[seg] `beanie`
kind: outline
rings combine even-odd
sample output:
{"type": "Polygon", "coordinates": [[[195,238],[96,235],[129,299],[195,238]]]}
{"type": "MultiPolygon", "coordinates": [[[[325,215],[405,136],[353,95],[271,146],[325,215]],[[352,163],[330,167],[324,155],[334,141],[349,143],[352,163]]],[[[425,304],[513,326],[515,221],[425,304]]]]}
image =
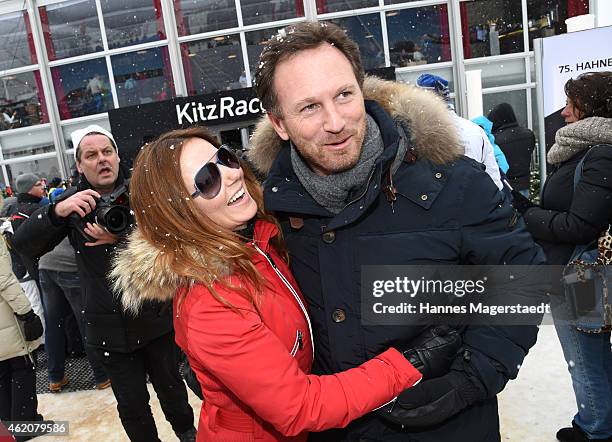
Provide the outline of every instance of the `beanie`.
{"type": "Polygon", "coordinates": [[[416,81],[416,85],[421,88],[429,89],[441,96],[445,98],[449,95],[450,91],[449,92],[448,81],[441,77],[436,75],[426,73],[419,76],[416,81]]]}
{"type": "Polygon", "coordinates": [[[32,173],[27,173],[18,176],[15,183],[17,193],[28,193],[32,188],[40,179],[38,176],[32,173]]]}
{"type": "Polygon", "coordinates": [[[113,136],[109,131],[98,125],[93,124],[81,129],[76,130],[71,133],[71,137],[74,149],[74,157],[76,161],[77,155],[80,143],[84,137],[90,134],[95,133],[99,133],[108,137],[111,141],[116,151],[117,151],[117,145],[113,136]]]}

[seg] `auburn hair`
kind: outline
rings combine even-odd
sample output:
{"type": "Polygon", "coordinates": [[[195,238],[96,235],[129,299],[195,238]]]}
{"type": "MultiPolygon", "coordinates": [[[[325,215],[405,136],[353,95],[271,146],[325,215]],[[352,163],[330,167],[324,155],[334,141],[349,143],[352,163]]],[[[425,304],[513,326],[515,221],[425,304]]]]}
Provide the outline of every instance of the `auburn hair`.
{"type": "MultiPolygon", "coordinates": [[[[265,283],[251,261],[254,250],[240,234],[215,223],[198,208],[191,198],[194,189],[187,189],[183,182],[180,167],[180,158],[184,144],[191,139],[200,138],[218,148],[220,144],[212,133],[205,127],[196,127],[174,130],[163,134],[154,141],[143,146],[135,160],[130,186],[130,204],[135,214],[138,229],[146,240],[161,251],[157,259],[164,260],[163,265],[179,276],[204,285],[216,299],[229,307],[234,307],[214,290],[214,285],[219,284],[229,289],[237,291],[257,307],[257,298],[265,283]],[[229,285],[229,276],[237,277],[238,285],[229,285]]],[[[278,224],[275,218],[263,211],[263,192],[251,170],[241,161],[246,189],[257,204],[258,209],[255,218],[278,224]]],[[[272,246],[287,260],[281,233],[272,240],[272,246]]],[[[187,290],[180,290],[181,298],[187,290]]]]}

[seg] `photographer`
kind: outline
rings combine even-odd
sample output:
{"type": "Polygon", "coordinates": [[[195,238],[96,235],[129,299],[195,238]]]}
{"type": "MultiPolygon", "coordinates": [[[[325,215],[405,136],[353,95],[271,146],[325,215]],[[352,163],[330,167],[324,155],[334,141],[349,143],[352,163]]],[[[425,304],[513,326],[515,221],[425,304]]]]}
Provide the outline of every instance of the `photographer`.
{"type": "Polygon", "coordinates": [[[101,206],[114,207],[120,212],[119,217],[129,216],[127,187],[129,180],[120,166],[116,143],[111,133],[95,124],[72,133],[76,163],[80,176],[77,186],[68,190],[54,203],[35,212],[22,226],[13,239],[15,247],[24,255],[38,257],[53,249],[67,235],[75,250],[79,275],[82,284],[86,339],[86,345],[93,348],[110,378],[112,388],[118,403],[117,408],[124,428],[131,441],[158,441],[158,434],[150,408],[146,380],[148,375],[157,394],[166,418],[181,441],[195,441],[195,429],[193,425],[193,412],[187,401],[186,389],[179,373],[170,306],[151,302],[136,316],[123,312],[118,299],[112,294],[106,276],[110,268],[110,261],[121,235],[111,225],[116,223],[112,216],[103,216],[101,206]],[[103,228],[104,218],[107,226],[103,228]]]}

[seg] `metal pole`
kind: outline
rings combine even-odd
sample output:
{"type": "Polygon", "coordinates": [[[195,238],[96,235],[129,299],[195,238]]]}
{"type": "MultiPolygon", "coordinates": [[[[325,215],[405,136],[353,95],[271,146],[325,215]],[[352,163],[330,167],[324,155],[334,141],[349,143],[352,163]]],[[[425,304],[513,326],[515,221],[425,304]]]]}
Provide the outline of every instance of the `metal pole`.
{"type": "Polygon", "coordinates": [[[536,81],[536,93],[539,123],[538,128],[538,141],[540,180],[540,194],[543,189],[547,174],[546,161],[546,143],[545,122],[544,107],[543,84],[543,68],[542,64],[543,58],[543,39],[535,39],[533,44],[534,46],[536,81]]]}
{"type": "Polygon", "coordinates": [[[462,116],[467,117],[467,87],[465,75],[465,69],[463,47],[463,41],[460,12],[460,4],[459,0],[450,0],[448,6],[449,12],[450,32],[453,58],[455,69],[455,96],[456,112],[462,116]]]}
{"type": "Polygon", "coordinates": [[[176,97],[186,97],[188,94],[181,55],[180,46],[178,39],[178,35],[173,2],[172,0],[162,0],[161,2],[165,28],[168,44],[168,49],[175,89],[176,97]]]}
{"type": "Polygon", "coordinates": [[[64,179],[69,176],[69,167],[64,154],[65,148],[65,142],[60,124],[61,120],[56,105],[57,102],[50,72],[49,63],[44,43],[44,38],[41,27],[38,9],[35,5],[33,0],[26,0],[27,9],[33,36],[33,40],[39,65],[42,85],[46,103],[53,140],[55,147],[57,159],[61,174],[64,179]]]}

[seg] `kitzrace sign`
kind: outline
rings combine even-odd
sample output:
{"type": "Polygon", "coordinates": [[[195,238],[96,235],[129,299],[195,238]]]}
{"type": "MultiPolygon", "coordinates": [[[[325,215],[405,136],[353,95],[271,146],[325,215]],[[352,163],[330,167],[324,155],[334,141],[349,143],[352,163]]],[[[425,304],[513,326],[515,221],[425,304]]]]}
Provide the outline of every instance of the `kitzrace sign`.
{"type": "Polygon", "coordinates": [[[117,142],[122,160],[130,167],[138,151],[143,144],[151,141],[166,131],[196,125],[200,125],[212,128],[216,126],[242,126],[238,123],[253,123],[264,111],[259,99],[256,95],[253,87],[202,95],[176,98],[166,101],[116,109],[109,111],[109,117],[112,133],[117,142]]]}

